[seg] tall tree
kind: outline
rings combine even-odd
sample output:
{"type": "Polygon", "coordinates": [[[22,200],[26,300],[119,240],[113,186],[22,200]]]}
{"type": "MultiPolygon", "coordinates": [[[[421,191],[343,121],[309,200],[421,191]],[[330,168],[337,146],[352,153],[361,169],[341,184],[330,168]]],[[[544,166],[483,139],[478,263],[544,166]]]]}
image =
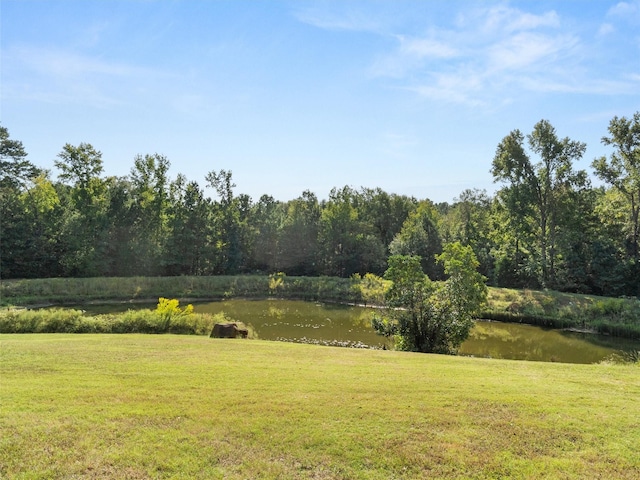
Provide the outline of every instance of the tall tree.
{"type": "Polygon", "coordinates": [[[315,194],[306,189],[301,196],[287,203],[284,219],[280,230],[278,244],[278,269],[289,275],[311,276],[319,274],[319,236],[321,213],[320,205],[315,194]]]}
{"type": "Polygon", "coordinates": [[[105,182],[101,175],[103,171],[102,153],[86,142],[76,146],[66,143],[54,164],[60,171],[58,177],[68,188],[70,203],[66,204],[67,210],[64,226],[66,245],[62,261],[70,276],[95,276],[103,274],[108,234],[108,223],[106,215],[108,204],[108,193],[105,182]]]}
{"type": "Polygon", "coordinates": [[[356,207],[358,211],[359,218],[366,224],[372,226],[372,231],[383,245],[387,249],[395,237],[401,230],[404,222],[412,211],[416,210],[417,202],[414,198],[401,195],[389,194],[379,188],[374,189],[362,188],[358,195],[358,203],[356,207]]]}
{"type": "Polygon", "coordinates": [[[27,154],[21,141],[11,139],[7,128],[0,125],[0,188],[7,188],[11,187],[19,189],[24,188],[26,183],[41,174],[41,170],[34,165],[26,158],[27,154]]]}
{"type": "Polygon", "coordinates": [[[321,261],[323,274],[345,277],[351,276],[355,273],[364,274],[368,272],[378,272],[383,268],[386,251],[385,246],[377,235],[372,225],[361,218],[359,209],[360,195],[350,187],[346,186],[341,189],[334,188],[330,193],[329,198],[322,210],[320,222],[319,239],[322,257],[321,261]]]}
{"type": "Polygon", "coordinates": [[[207,273],[208,267],[208,251],[211,239],[210,203],[196,182],[187,182],[185,177],[181,173],[171,185],[170,190],[170,199],[168,211],[168,228],[163,261],[165,272],[170,275],[197,275],[207,273]]]}
{"type": "Polygon", "coordinates": [[[495,180],[506,184],[502,197],[505,201],[505,206],[512,214],[516,228],[520,228],[527,224],[532,227],[537,242],[536,248],[540,266],[540,281],[543,286],[554,287],[556,282],[557,238],[564,199],[577,185],[584,185],[587,181],[586,171],[574,171],[573,163],[581,159],[586,147],[584,143],[565,138],[559,139],[553,126],[547,120],[541,120],[527,137],[528,144],[531,151],[539,156],[540,161],[534,164],[524,146],[524,137],[519,130],[512,131],[498,146],[493,162],[491,171],[495,180]]]}
{"type": "Polygon", "coordinates": [[[170,162],[165,156],[158,154],[137,155],[134,160],[134,166],[131,170],[130,177],[134,202],[131,208],[133,217],[132,234],[132,249],[135,261],[135,270],[138,275],[159,275],[162,270],[162,256],[167,233],[169,198],[169,184],[168,171],[170,167],[170,162]]]}
{"type": "Polygon", "coordinates": [[[243,202],[241,197],[235,197],[233,190],[236,186],[232,178],[232,172],[222,169],[218,172],[212,170],[206,175],[207,185],[215,189],[218,195],[218,200],[214,205],[214,219],[216,230],[218,256],[216,273],[227,274],[235,274],[240,272],[246,260],[245,230],[242,224],[246,213],[246,201],[243,202]]]}
{"type": "Polygon", "coordinates": [[[640,138],[640,112],[636,112],[632,119],[614,117],[610,122],[608,129],[610,136],[603,137],[602,142],[606,145],[612,146],[614,150],[609,159],[602,157],[595,159],[592,164],[596,175],[617,191],[625,199],[627,212],[626,229],[626,250],[634,265],[634,277],[640,274],[640,138]]]}
{"type": "Polygon", "coordinates": [[[285,215],[285,209],[283,204],[276,201],[271,195],[263,195],[255,205],[253,205],[250,223],[253,231],[252,240],[252,269],[256,269],[264,272],[274,273],[280,271],[279,243],[281,230],[285,215]]]}

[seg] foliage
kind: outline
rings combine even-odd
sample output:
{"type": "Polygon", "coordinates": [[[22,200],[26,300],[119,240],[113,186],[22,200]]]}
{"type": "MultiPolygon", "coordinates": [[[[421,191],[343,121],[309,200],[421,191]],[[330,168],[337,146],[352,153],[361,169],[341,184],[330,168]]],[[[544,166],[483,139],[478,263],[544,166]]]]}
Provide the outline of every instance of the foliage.
{"type": "Polygon", "coordinates": [[[166,328],[172,323],[182,318],[180,317],[187,317],[193,314],[193,305],[189,304],[183,308],[179,308],[179,300],[160,297],[156,308],[155,312],[160,318],[166,328]]]}
{"type": "MultiPolygon", "coordinates": [[[[614,189],[623,205],[619,211],[624,212],[623,223],[623,235],[617,238],[623,241],[617,245],[623,253],[633,261],[632,274],[637,278],[640,271],[640,112],[636,112],[632,119],[614,117],[611,121],[608,128],[610,136],[602,139],[603,144],[612,146],[616,149],[611,155],[609,160],[605,157],[596,158],[592,164],[596,175],[614,189]]],[[[640,286],[636,281],[636,290],[629,293],[636,295],[640,295],[640,286]]],[[[603,221],[608,221],[607,217],[603,216],[603,221]]]]}
{"type": "MultiPolygon", "coordinates": [[[[527,136],[527,142],[531,152],[540,156],[540,161],[534,164],[524,146],[524,135],[518,130],[513,131],[501,141],[497,148],[492,165],[492,173],[496,181],[500,181],[506,184],[497,194],[506,212],[507,224],[517,242],[523,232],[526,246],[536,258],[539,282],[544,287],[555,287],[557,283],[557,263],[559,259],[558,237],[564,217],[572,210],[564,210],[570,206],[573,193],[587,184],[587,176],[585,171],[573,171],[573,163],[580,160],[586,148],[586,144],[565,138],[559,140],[553,127],[547,120],[542,120],[534,126],[532,133],[527,136]]],[[[516,253],[520,246],[516,243],[516,253]]]]}
{"type": "Polygon", "coordinates": [[[394,238],[389,246],[390,254],[395,255],[420,256],[423,271],[433,280],[439,280],[443,278],[443,272],[435,257],[442,252],[442,245],[437,226],[438,220],[438,214],[431,202],[423,202],[418,205],[417,209],[411,212],[403,224],[401,230],[394,238]]]}
{"type": "MultiPolygon", "coordinates": [[[[378,188],[335,187],[323,201],[308,189],[291,201],[279,201],[265,193],[256,202],[246,194],[237,193],[231,170],[210,170],[203,185],[180,174],[171,179],[169,159],[159,154],[135,155],[129,175],[105,178],[102,153],[89,143],[65,144],[55,162],[57,178],[30,162],[21,142],[10,138],[7,128],[0,127],[0,270],[2,280],[28,278],[198,276],[283,273],[290,277],[340,276],[348,282],[353,275],[383,275],[390,254],[422,256],[422,267],[432,280],[444,280],[445,274],[436,257],[449,243],[458,242],[471,247],[490,286],[528,288],[552,288],[560,291],[613,296],[639,296],[640,292],[638,250],[639,210],[638,147],[640,112],[630,119],[613,117],[603,143],[613,148],[610,156],[594,160],[592,167],[605,186],[592,188],[585,171],[574,169],[584,152],[584,143],[559,137],[546,119],[538,122],[528,136],[515,129],[498,144],[492,165],[493,178],[502,184],[494,197],[475,189],[464,190],[452,204],[388,193],[378,188]],[[206,186],[216,191],[211,199],[207,195],[206,186]]],[[[212,295],[232,295],[265,288],[242,279],[212,295]]],[[[182,296],[169,286],[151,295],[182,296]]],[[[347,298],[357,301],[359,293],[352,289],[347,298]]]]}
{"type": "Polygon", "coordinates": [[[374,274],[368,273],[363,276],[356,274],[352,277],[354,282],[353,287],[365,305],[372,305],[379,306],[384,305],[386,293],[390,286],[390,282],[374,274]]]}
{"type": "Polygon", "coordinates": [[[208,335],[216,321],[228,321],[229,318],[193,313],[193,307],[189,306],[183,309],[178,308],[176,300],[161,299],[156,310],[143,309],[139,310],[131,310],[118,314],[106,314],[90,316],[81,310],[60,308],[27,310],[28,309],[9,309],[0,311],[0,333],[134,333],[163,334],[170,333],[177,334],[208,335]]]}
{"type": "Polygon", "coordinates": [[[473,315],[477,313],[486,300],[487,290],[481,275],[476,271],[478,263],[470,246],[465,247],[456,242],[446,246],[437,260],[443,264],[447,280],[440,283],[433,283],[422,271],[419,257],[396,255],[389,257],[389,268],[385,273],[385,279],[392,282],[386,297],[387,312],[384,318],[375,319],[372,324],[377,332],[388,337],[393,335],[397,337],[399,349],[431,353],[454,353],[459,346],[468,336],[473,324],[473,315]]]}
{"type": "Polygon", "coordinates": [[[282,290],[284,286],[284,282],[286,275],[284,272],[277,272],[279,273],[269,275],[269,289],[272,294],[276,294],[280,290],[282,290]]]}

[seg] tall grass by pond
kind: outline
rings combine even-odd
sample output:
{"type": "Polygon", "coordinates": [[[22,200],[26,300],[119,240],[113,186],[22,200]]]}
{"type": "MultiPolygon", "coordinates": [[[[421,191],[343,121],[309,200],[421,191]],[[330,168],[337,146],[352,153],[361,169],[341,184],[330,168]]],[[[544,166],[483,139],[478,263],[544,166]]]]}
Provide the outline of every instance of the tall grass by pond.
{"type": "Polygon", "coordinates": [[[152,309],[130,310],[120,313],[88,316],[82,310],[72,309],[55,308],[43,310],[9,309],[0,312],[0,333],[137,333],[160,334],[170,333],[174,334],[209,335],[214,324],[220,322],[225,322],[230,320],[223,314],[212,315],[195,313],[182,316],[164,316],[152,309]]]}
{"type": "Polygon", "coordinates": [[[15,280],[3,280],[0,286],[0,301],[5,305],[28,305],[48,303],[79,303],[91,301],[117,300],[121,301],[152,300],[161,297],[185,299],[219,299],[239,297],[260,297],[277,296],[316,301],[362,301],[357,279],[332,277],[293,277],[257,275],[239,275],[237,276],[189,276],[167,277],[142,277],[62,278],[15,280]]]}
{"type": "MultiPolygon", "coordinates": [[[[58,308],[29,310],[25,309],[8,309],[0,312],[0,333],[121,333],[174,334],[204,335],[211,334],[214,324],[232,321],[223,311],[215,314],[195,313],[191,304],[180,308],[178,300],[161,297],[155,309],[130,309],[124,312],[93,315],[87,315],[83,310],[58,308]]],[[[254,337],[253,328],[237,321],[240,327],[249,329],[249,339],[254,337]]]]}
{"type": "Polygon", "coordinates": [[[640,378],[638,365],[578,365],[494,360],[370,350],[344,349],[262,341],[232,341],[193,336],[156,335],[4,335],[0,337],[0,405],[0,477],[13,479],[80,478],[180,479],[195,478],[228,479],[390,479],[597,478],[640,479],[640,425],[640,378]]]}
{"type": "MultiPolygon", "coordinates": [[[[142,277],[108,278],[4,280],[0,285],[0,305],[73,304],[107,301],[131,302],[140,300],[154,301],[159,297],[200,300],[224,299],[241,297],[252,298],[274,297],[315,301],[357,303],[379,305],[383,303],[386,282],[372,275],[348,278],[324,277],[287,277],[283,275],[243,275],[237,276],[191,277],[142,277]]],[[[524,323],[553,328],[573,328],[630,338],[640,338],[640,300],[636,298],[608,298],[548,291],[519,290],[500,288],[489,288],[489,301],[487,306],[477,317],[501,321],[524,323]]]]}

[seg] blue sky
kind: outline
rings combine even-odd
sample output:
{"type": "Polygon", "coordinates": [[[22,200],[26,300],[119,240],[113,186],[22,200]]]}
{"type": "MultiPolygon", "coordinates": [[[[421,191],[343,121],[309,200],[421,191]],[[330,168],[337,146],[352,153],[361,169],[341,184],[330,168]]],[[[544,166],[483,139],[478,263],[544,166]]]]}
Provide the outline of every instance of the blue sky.
{"type": "Polygon", "coordinates": [[[55,173],[53,162],[65,143],[89,142],[102,152],[106,175],[127,175],[137,154],[160,153],[170,159],[172,178],[180,172],[204,187],[206,172],[223,169],[232,170],[237,192],[289,201],[308,189],[325,199],[332,187],[379,187],[388,192],[449,202],[469,187],[496,191],[489,171],[497,144],[514,128],[529,134],[537,120],[548,119],[561,136],[588,143],[586,155],[576,167],[589,170],[592,159],[611,152],[599,142],[613,116],[628,116],[640,109],[640,0],[486,1],[164,1],[1,0],[1,121],[13,138],[22,141],[32,162],[55,173]]]}

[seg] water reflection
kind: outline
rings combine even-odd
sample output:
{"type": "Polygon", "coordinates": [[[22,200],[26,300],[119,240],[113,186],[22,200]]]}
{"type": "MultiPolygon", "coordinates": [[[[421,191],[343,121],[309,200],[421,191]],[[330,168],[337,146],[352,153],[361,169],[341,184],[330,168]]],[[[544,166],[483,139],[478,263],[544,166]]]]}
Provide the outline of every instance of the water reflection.
{"type": "Polygon", "coordinates": [[[594,344],[585,340],[583,334],[552,330],[526,325],[494,322],[478,321],[472,331],[470,336],[459,349],[461,354],[495,358],[576,363],[593,363],[598,362],[615,353],[615,349],[594,344]]]}
{"type": "MultiPolygon", "coordinates": [[[[371,326],[372,309],[367,308],[289,300],[234,300],[194,304],[195,312],[216,314],[222,312],[234,319],[251,325],[260,339],[367,348],[384,348],[386,339],[375,334],[371,326]]],[[[595,363],[625,351],[640,350],[640,342],[636,341],[605,336],[547,329],[526,325],[484,321],[477,321],[469,338],[460,348],[459,354],[483,357],[540,361],[552,361],[574,363],[595,363]]],[[[93,313],[103,313],[125,310],[133,306],[117,305],[95,306],[81,307],[93,313]]],[[[145,308],[155,308],[154,304],[145,308]]]]}
{"type": "MultiPolygon", "coordinates": [[[[252,325],[261,339],[292,341],[330,345],[355,346],[366,348],[384,348],[385,339],[375,334],[371,327],[372,310],[366,308],[285,300],[233,300],[195,305],[196,311],[214,313],[224,312],[231,317],[252,325]]],[[[603,336],[547,329],[528,325],[477,321],[468,340],[460,348],[459,354],[483,357],[540,361],[552,361],[572,363],[596,363],[624,350],[640,349],[640,342],[603,336]]]]}

